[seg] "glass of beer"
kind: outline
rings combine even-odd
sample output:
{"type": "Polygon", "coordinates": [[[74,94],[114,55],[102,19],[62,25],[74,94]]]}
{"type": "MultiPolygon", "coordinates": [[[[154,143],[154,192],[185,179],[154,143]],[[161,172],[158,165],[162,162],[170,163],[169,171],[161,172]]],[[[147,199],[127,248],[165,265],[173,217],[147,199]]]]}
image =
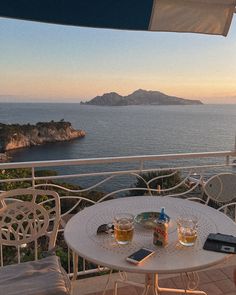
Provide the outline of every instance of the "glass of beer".
{"type": "Polygon", "coordinates": [[[114,219],[114,237],[118,244],[123,244],[121,245],[127,244],[132,241],[133,236],[134,232],[134,217],[132,214],[126,213],[121,213],[117,215],[116,215],[114,219]]]}
{"type": "Polygon", "coordinates": [[[193,216],[185,216],[177,219],[178,241],[179,240],[180,243],[185,246],[193,246],[197,238],[197,218],[193,216]]]}

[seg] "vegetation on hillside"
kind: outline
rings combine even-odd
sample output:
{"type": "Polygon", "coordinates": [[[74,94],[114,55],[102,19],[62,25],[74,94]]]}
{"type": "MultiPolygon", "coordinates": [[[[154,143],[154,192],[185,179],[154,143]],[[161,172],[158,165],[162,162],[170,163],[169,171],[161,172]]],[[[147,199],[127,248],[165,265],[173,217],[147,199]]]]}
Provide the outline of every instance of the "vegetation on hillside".
{"type": "MultiPolygon", "coordinates": [[[[130,190],[129,193],[130,196],[141,195],[145,195],[150,193],[151,191],[152,195],[162,195],[166,194],[160,190],[162,190],[169,189],[176,186],[178,184],[182,181],[181,173],[179,171],[167,170],[168,171],[150,172],[144,173],[140,173],[140,177],[137,177],[136,181],[134,185],[134,188],[138,188],[135,190],[130,190]],[[143,189],[142,190],[138,190],[139,187],[143,189]]],[[[185,187],[182,185],[172,191],[171,193],[178,193],[184,191],[185,187]]]]}

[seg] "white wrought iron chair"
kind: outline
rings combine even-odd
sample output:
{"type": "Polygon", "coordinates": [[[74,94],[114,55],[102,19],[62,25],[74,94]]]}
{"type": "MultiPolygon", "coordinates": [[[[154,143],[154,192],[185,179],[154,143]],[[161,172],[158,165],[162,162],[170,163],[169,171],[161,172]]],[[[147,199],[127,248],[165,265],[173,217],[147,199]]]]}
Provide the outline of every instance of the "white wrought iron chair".
{"type": "Polygon", "coordinates": [[[204,191],[207,197],[206,202],[207,205],[216,205],[216,209],[220,211],[222,211],[230,217],[236,222],[236,174],[232,173],[222,173],[213,176],[205,183],[204,187],[204,191]]]}
{"type": "Polygon", "coordinates": [[[56,255],[48,255],[44,258],[38,259],[40,253],[39,243],[50,251],[45,253],[51,253],[55,245],[60,219],[60,199],[56,192],[47,190],[25,189],[18,189],[6,192],[0,194],[0,257],[1,261],[0,274],[0,295],[27,295],[65,295],[70,294],[70,282],[65,272],[61,266],[59,259],[56,255]],[[30,244],[30,252],[34,252],[34,261],[20,263],[22,259],[22,251],[30,244]],[[15,250],[18,264],[13,264],[5,266],[5,262],[10,255],[4,255],[4,251],[15,250]]]}

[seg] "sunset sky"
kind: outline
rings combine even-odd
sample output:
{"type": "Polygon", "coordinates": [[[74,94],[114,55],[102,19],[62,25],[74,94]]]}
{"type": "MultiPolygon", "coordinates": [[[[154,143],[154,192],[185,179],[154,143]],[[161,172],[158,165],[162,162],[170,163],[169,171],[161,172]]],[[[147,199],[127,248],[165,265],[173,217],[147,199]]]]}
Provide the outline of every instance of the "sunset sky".
{"type": "Polygon", "coordinates": [[[94,29],[54,25],[0,18],[0,101],[14,101],[77,102],[90,99],[97,95],[101,95],[106,92],[117,92],[122,95],[126,95],[140,88],[148,90],[158,90],[167,94],[188,98],[200,99],[206,103],[236,103],[236,22],[235,18],[227,37],[191,34],[149,32],[140,32],[94,29]]]}

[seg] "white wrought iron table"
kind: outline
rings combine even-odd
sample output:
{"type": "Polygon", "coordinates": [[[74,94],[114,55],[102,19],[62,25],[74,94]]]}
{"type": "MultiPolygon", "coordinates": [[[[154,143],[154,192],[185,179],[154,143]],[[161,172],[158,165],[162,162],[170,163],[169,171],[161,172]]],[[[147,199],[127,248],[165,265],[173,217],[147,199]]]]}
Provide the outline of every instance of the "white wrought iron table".
{"type": "Polygon", "coordinates": [[[224,214],[208,206],[191,201],[176,198],[166,197],[156,197],[142,196],[136,197],[122,198],[103,202],[84,209],[73,217],[66,226],[65,231],[65,239],[70,248],[78,255],[96,264],[123,271],[146,274],[146,282],[143,294],[147,294],[148,290],[152,287],[154,294],[159,294],[159,292],[171,292],[194,294],[207,294],[202,291],[192,290],[162,288],[158,286],[158,274],[169,273],[179,273],[194,272],[211,266],[219,263],[230,256],[226,254],[208,251],[202,249],[204,243],[209,233],[217,233],[219,232],[236,236],[236,227],[234,222],[224,214]],[[97,235],[96,231],[99,225],[112,222],[114,217],[118,213],[128,212],[135,215],[142,212],[151,211],[160,211],[161,207],[165,207],[167,213],[171,219],[169,230],[169,242],[167,247],[163,248],[158,248],[152,244],[152,231],[136,226],[133,241],[127,245],[118,245],[112,236],[107,234],[97,235]],[[198,238],[194,247],[186,247],[182,246],[178,243],[175,219],[184,213],[194,215],[199,219],[198,238]],[[141,247],[156,249],[156,254],[137,267],[127,262],[125,258],[141,247]]]}

